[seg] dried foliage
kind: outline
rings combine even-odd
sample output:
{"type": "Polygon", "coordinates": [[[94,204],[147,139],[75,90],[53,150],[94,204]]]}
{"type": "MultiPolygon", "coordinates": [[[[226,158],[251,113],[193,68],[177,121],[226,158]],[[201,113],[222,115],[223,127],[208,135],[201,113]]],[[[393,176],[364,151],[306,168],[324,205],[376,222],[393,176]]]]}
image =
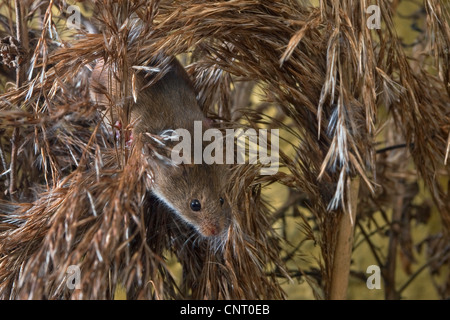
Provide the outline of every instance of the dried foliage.
{"type": "MultiPolygon", "coordinates": [[[[119,286],[124,286],[128,298],[155,299],[191,298],[202,299],[285,299],[280,283],[285,279],[305,277],[317,298],[336,298],[333,280],[349,271],[336,268],[340,221],[349,216],[358,236],[363,236],[381,268],[386,287],[386,298],[399,298],[408,283],[399,288],[395,276],[398,247],[406,274],[415,262],[414,253],[426,245],[429,257],[424,267],[436,275],[449,266],[450,206],[449,196],[450,114],[450,50],[449,3],[432,0],[424,0],[425,31],[409,56],[396,32],[393,20],[399,1],[322,0],[316,8],[302,1],[218,1],[188,0],[83,1],[84,12],[94,12],[92,19],[83,18],[80,30],[66,30],[67,14],[65,1],[22,1],[28,12],[21,17],[25,30],[14,26],[14,3],[2,2],[0,58],[4,79],[16,80],[16,86],[6,85],[0,101],[0,157],[1,161],[0,246],[0,297],[7,299],[111,299],[119,286]],[[150,81],[157,81],[166,71],[168,55],[184,58],[204,113],[233,127],[280,128],[282,133],[281,171],[271,176],[259,176],[260,166],[235,165],[227,197],[234,206],[228,241],[219,250],[213,240],[200,237],[152,197],[146,177],[149,169],[139,141],[132,148],[111,136],[103,126],[101,115],[89,98],[89,76],[96,59],[106,60],[123,89],[114,104],[123,109],[122,123],[129,124],[130,103],[127,83],[134,79],[130,67],[162,69],[150,81]],[[285,266],[298,255],[304,241],[313,241],[320,246],[317,268],[291,270],[285,266]],[[410,232],[413,223],[427,223],[432,210],[438,210],[442,228],[415,247],[410,232]],[[272,185],[286,186],[290,197],[278,209],[271,206],[277,195],[264,200],[261,193],[272,185]],[[298,220],[305,238],[297,247],[284,231],[284,220],[291,215],[298,220]],[[368,29],[366,8],[371,4],[378,4],[383,22],[379,30],[368,29]],[[375,224],[377,233],[389,236],[389,252],[380,254],[367,230],[375,224]],[[81,267],[81,288],[71,291],[66,284],[70,265],[81,267]],[[182,266],[182,279],[177,279],[167,264],[171,256],[182,266]],[[421,183],[430,195],[420,206],[415,203],[421,183]],[[16,67],[27,75],[18,82],[14,71],[16,67]],[[31,38],[26,45],[20,41],[20,31],[31,38]],[[386,225],[378,226],[380,215],[386,225]],[[274,232],[281,222],[281,232],[274,232]]],[[[449,298],[449,280],[435,283],[441,297],[449,298]]]]}

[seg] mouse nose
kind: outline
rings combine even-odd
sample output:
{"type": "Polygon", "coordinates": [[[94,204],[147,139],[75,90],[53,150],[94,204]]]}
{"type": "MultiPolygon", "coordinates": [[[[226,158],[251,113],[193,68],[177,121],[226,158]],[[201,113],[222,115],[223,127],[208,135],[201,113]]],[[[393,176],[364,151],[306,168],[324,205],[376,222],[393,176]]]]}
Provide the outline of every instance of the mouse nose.
{"type": "Polygon", "coordinates": [[[208,237],[211,236],[215,236],[219,234],[219,232],[220,228],[216,225],[205,225],[203,229],[203,234],[208,237]]]}

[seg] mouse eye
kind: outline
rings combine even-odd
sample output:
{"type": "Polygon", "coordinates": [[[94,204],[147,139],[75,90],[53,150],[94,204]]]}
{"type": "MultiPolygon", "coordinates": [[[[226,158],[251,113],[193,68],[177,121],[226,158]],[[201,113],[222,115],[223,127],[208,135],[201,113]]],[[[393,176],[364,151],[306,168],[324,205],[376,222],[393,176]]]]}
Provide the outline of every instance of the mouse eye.
{"type": "Polygon", "coordinates": [[[200,211],[201,209],[201,204],[199,200],[195,199],[193,200],[191,200],[190,207],[193,211],[200,211]]]}
{"type": "Polygon", "coordinates": [[[225,204],[224,203],[224,200],[221,196],[219,200],[221,205],[225,204]]]}

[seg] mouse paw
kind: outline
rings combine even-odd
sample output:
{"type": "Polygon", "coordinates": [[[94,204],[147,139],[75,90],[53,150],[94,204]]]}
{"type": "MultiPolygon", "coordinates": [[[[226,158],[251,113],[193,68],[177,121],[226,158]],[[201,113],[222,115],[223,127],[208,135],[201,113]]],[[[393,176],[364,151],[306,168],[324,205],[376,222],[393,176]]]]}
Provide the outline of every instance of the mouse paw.
{"type": "Polygon", "coordinates": [[[132,144],[134,140],[133,132],[129,129],[123,129],[123,127],[121,121],[117,120],[119,121],[116,121],[113,127],[113,128],[115,131],[115,135],[116,141],[120,141],[122,132],[125,132],[125,143],[126,147],[131,147],[132,144]]]}

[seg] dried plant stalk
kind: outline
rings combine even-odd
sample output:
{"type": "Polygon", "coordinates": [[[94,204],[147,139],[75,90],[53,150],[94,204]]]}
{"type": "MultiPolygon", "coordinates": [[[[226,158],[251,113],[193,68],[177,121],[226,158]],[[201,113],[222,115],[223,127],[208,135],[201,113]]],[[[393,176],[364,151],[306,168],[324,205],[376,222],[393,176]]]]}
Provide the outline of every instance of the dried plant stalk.
{"type": "Polygon", "coordinates": [[[336,245],[334,256],[333,266],[331,279],[330,298],[332,300],[347,300],[347,290],[349,281],[351,260],[353,245],[353,236],[354,234],[358,200],[359,188],[360,183],[358,177],[352,181],[348,180],[347,183],[352,185],[350,187],[351,192],[348,201],[349,206],[347,214],[340,217],[337,227],[338,227],[336,245]]]}

